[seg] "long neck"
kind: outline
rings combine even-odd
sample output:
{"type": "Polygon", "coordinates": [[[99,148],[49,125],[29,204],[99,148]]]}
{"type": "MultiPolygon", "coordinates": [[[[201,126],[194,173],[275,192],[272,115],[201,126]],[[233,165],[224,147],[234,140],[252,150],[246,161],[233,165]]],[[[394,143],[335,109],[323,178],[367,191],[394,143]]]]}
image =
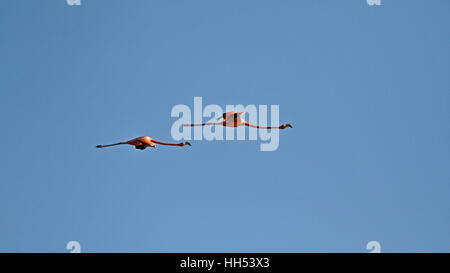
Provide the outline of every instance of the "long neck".
{"type": "Polygon", "coordinates": [[[269,127],[254,125],[247,122],[246,121],[245,125],[253,128],[266,129],[280,129],[280,127],[269,127]]]}
{"type": "Polygon", "coordinates": [[[102,148],[114,146],[119,145],[125,144],[127,143],[120,142],[119,143],[104,145],[99,145],[95,146],[98,148],[102,148]]]}

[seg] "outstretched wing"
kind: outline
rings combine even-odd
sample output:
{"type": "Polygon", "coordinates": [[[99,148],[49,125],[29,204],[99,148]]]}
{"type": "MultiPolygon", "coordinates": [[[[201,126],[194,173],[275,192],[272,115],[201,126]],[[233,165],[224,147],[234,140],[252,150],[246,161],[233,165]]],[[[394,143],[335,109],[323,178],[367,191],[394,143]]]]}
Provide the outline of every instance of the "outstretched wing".
{"type": "MultiPolygon", "coordinates": [[[[227,120],[231,118],[236,119],[241,115],[245,113],[246,112],[238,112],[230,111],[232,112],[227,112],[222,114],[222,118],[225,120],[227,120]]],[[[220,119],[219,117],[218,120],[220,119]]]]}
{"type": "Polygon", "coordinates": [[[137,140],[144,144],[151,146],[153,146],[154,145],[153,140],[152,138],[151,140],[151,138],[147,136],[145,136],[137,138],[137,140]]]}

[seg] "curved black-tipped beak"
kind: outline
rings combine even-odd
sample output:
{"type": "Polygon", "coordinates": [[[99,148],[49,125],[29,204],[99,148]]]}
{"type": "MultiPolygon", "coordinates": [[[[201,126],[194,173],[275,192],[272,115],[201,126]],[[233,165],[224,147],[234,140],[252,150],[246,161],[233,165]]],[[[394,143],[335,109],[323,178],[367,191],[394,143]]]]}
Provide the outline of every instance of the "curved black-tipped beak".
{"type": "Polygon", "coordinates": [[[185,146],[186,145],[192,146],[191,145],[189,142],[185,142],[185,146]]]}

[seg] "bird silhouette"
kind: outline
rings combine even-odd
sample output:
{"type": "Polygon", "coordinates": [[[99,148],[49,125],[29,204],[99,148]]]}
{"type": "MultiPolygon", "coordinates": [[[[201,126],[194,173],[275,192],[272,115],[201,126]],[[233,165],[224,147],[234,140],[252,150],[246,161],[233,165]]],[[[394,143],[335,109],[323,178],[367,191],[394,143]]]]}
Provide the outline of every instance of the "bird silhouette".
{"type": "Polygon", "coordinates": [[[283,129],[288,128],[286,127],[292,128],[292,124],[284,124],[280,126],[274,127],[269,127],[254,125],[249,123],[242,118],[240,116],[246,112],[228,112],[222,114],[222,117],[219,117],[218,120],[223,118],[225,120],[221,122],[213,122],[198,124],[183,124],[184,127],[200,126],[215,125],[220,125],[228,127],[232,127],[247,126],[255,128],[264,129],[283,129]]]}
{"type": "Polygon", "coordinates": [[[157,144],[173,146],[183,146],[187,145],[191,146],[192,145],[188,142],[184,142],[176,144],[177,143],[166,143],[154,140],[148,136],[143,136],[125,142],[121,142],[113,144],[103,145],[98,145],[95,147],[99,148],[112,147],[110,146],[122,145],[126,144],[135,146],[136,149],[144,150],[148,147],[152,147],[155,148],[157,144]]]}

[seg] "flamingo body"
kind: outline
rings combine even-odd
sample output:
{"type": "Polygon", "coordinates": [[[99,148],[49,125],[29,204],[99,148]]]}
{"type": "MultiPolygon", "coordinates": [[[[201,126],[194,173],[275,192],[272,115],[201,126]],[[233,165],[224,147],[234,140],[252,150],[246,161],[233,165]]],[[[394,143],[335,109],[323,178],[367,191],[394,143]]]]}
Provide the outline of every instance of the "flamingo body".
{"type": "Polygon", "coordinates": [[[246,112],[226,112],[228,113],[224,113],[222,116],[224,120],[222,123],[223,126],[230,127],[237,127],[245,125],[246,121],[243,119],[242,119],[240,115],[244,114],[246,112]]]}

